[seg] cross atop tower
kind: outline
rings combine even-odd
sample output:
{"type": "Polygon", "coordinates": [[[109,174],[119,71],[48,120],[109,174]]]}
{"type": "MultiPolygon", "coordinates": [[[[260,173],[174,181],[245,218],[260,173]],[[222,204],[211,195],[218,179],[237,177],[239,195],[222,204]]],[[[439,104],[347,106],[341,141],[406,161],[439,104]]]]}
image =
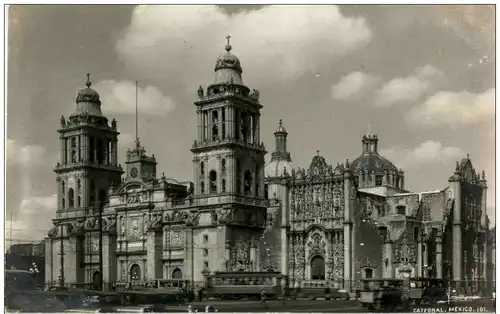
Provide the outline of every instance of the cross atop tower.
{"type": "Polygon", "coordinates": [[[230,40],[231,36],[229,35],[227,35],[226,38],[227,42],[225,48],[225,49],[228,53],[232,48],[232,46],[230,44],[230,40]]]}
{"type": "Polygon", "coordinates": [[[91,84],[90,77],[90,73],[87,73],[86,76],[87,76],[87,80],[85,84],[86,86],[90,88],[91,84]]]}
{"type": "Polygon", "coordinates": [[[317,156],[321,155],[320,154],[320,150],[315,151],[317,152],[317,156]]]}
{"type": "Polygon", "coordinates": [[[368,135],[372,134],[371,133],[371,124],[368,124],[367,128],[368,126],[368,135]]]}

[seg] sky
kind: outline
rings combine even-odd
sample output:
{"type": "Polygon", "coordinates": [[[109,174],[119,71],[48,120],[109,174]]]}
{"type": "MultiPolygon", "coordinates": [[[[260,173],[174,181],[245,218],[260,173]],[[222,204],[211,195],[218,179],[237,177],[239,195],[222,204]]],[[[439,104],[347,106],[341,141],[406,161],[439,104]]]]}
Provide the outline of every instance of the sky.
{"type": "Polygon", "coordinates": [[[148,153],[154,153],[158,162],[158,173],[180,180],[192,180],[192,155],[189,150],[196,137],[196,111],[194,103],[198,86],[206,87],[213,81],[215,60],[223,52],[227,35],[231,35],[232,52],[241,60],[245,85],[259,90],[262,105],[261,136],[269,153],[274,150],[273,133],[281,118],[288,131],[288,146],[295,167],[307,168],[318,149],[330,164],[352,160],[361,154],[361,137],[369,131],[379,134],[379,152],[405,171],[405,186],[413,192],[445,188],[458,160],[469,155],[476,170],[486,172],[488,183],[488,215],[494,220],[495,157],[494,108],[495,83],[494,78],[494,6],[383,6],[367,5],[265,6],[207,5],[165,6],[74,5],[42,6],[10,6],[8,16],[6,237],[17,243],[44,238],[52,224],[56,209],[56,179],[53,168],[59,157],[58,129],[61,115],[69,116],[75,109],[76,93],[85,85],[86,73],[90,73],[93,86],[101,96],[103,114],[118,121],[119,135],[119,159],[124,163],[126,150],[133,146],[135,130],[135,81],[139,81],[139,136],[148,153]]]}

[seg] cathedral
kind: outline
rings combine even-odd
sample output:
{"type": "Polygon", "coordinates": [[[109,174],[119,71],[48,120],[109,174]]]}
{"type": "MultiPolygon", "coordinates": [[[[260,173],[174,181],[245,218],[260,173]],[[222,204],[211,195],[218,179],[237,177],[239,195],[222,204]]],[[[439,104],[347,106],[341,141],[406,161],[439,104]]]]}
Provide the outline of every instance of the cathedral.
{"type": "Polygon", "coordinates": [[[135,146],[128,150],[122,168],[117,152],[119,134],[117,120],[109,121],[102,111],[100,97],[88,78],[85,87],[78,92],[75,111],[67,118],[62,116],[59,131],[61,158],[55,168],[57,187],[57,209],[46,242],[46,280],[67,285],[97,282],[111,283],[165,279],[181,279],[202,285],[206,274],[217,271],[279,271],[289,286],[299,287],[312,283],[326,283],[330,286],[352,291],[362,278],[434,277],[453,281],[459,288],[482,289],[490,285],[492,256],[490,248],[492,241],[486,209],[487,182],[484,174],[475,170],[469,157],[458,161],[445,189],[437,191],[412,192],[405,189],[405,172],[379,154],[379,140],[376,134],[366,134],[361,138],[359,157],[331,165],[317,151],[307,169],[294,167],[287,147],[288,133],[281,120],[274,134],[275,144],[269,163],[265,162],[266,150],[260,138],[261,104],[258,91],[243,84],[241,64],[228,42],[223,53],[216,60],[214,81],[205,89],[200,86],[194,103],[197,117],[197,135],[192,146],[193,182],[180,182],[157,172],[157,160],[136,140],[135,146]]]}

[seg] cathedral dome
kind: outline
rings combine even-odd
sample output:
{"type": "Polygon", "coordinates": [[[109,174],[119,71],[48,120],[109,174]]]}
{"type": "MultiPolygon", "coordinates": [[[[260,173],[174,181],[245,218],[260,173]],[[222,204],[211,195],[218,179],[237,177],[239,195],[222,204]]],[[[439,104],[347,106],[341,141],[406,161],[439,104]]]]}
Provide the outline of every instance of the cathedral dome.
{"type": "Polygon", "coordinates": [[[363,149],[362,154],[357,158],[350,164],[350,169],[355,173],[362,171],[367,171],[371,173],[373,169],[377,173],[382,173],[386,170],[390,172],[391,170],[398,171],[398,169],[392,162],[378,154],[378,138],[376,134],[373,135],[366,135],[362,137],[363,149]]]}
{"type": "Polygon", "coordinates": [[[242,71],[240,60],[235,55],[231,53],[232,47],[229,43],[230,36],[227,37],[228,42],[225,48],[226,52],[220,55],[216,60],[214,85],[223,84],[227,84],[229,83],[239,85],[244,85],[241,77],[242,71]]]}
{"type": "Polygon", "coordinates": [[[272,160],[272,161],[268,163],[265,167],[264,174],[266,178],[270,177],[271,178],[282,177],[287,175],[291,175],[293,167],[292,163],[290,161],[286,160],[272,160]]]}
{"type": "Polygon", "coordinates": [[[373,169],[377,173],[382,173],[386,170],[390,171],[395,170],[393,171],[398,171],[398,169],[392,162],[376,153],[369,153],[367,154],[363,154],[357,158],[351,163],[350,168],[354,173],[356,173],[362,170],[366,170],[370,173],[373,169]]]}
{"type": "Polygon", "coordinates": [[[275,132],[275,134],[278,133],[287,133],[287,131],[283,125],[282,120],[280,120],[279,125],[275,132]]]}
{"type": "Polygon", "coordinates": [[[78,93],[76,101],[78,103],[83,102],[96,103],[101,104],[99,94],[95,90],[91,88],[91,82],[89,76],[88,77],[86,83],[85,82],[86,87],[81,89],[78,93]]]}
{"type": "Polygon", "coordinates": [[[90,74],[87,74],[87,79],[86,84],[85,82],[86,87],[81,89],[78,93],[76,100],[77,105],[76,112],[71,116],[85,115],[102,117],[100,96],[99,96],[98,92],[91,88],[90,74]]]}

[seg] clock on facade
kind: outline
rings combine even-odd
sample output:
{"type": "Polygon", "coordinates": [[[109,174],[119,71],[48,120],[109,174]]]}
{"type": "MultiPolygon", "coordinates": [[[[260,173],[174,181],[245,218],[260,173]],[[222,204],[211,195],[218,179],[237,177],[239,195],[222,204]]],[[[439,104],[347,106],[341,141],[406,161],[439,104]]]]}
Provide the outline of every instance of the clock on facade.
{"type": "Polygon", "coordinates": [[[134,168],[131,168],[130,172],[130,176],[133,178],[136,178],[138,174],[138,171],[136,167],[132,167],[134,168]]]}

